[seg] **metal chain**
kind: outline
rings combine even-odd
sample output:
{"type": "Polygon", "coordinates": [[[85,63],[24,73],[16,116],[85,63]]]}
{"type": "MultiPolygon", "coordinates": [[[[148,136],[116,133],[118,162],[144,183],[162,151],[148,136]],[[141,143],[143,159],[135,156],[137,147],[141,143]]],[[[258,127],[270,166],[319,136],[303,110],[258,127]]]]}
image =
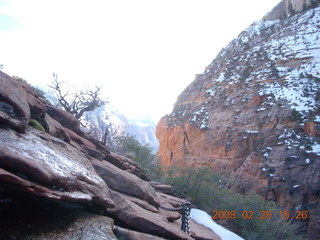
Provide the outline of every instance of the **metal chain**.
{"type": "Polygon", "coordinates": [[[159,207],[162,209],[168,211],[179,211],[183,209],[183,207],[172,208],[161,206],[159,207]]]}
{"type": "Polygon", "coordinates": [[[162,206],[159,207],[167,211],[181,211],[182,209],[182,215],[181,219],[182,223],[181,226],[181,230],[188,233],[188,235],[191,235],[190,228],[190,222],[189,218],[190,214],[190,209],[191,203],[189,202],[183,202],[181,207],[175,208],[170,208],[162,206]]]}

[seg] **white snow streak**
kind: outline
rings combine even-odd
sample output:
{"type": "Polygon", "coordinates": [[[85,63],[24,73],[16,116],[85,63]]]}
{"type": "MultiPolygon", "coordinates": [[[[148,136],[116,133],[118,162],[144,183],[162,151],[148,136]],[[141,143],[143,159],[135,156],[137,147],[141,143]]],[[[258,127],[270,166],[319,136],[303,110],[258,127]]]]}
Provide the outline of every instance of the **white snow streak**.
{"type": "Polygon", "coordinates": [[[221,239],[224,240],[244,240],[244,239],[232,232],[213,221],[211,217],[205,212],[201,210],[192,208],[190,214],[190,218],[192,219],[199,224],[200,224],[210,229],[215,233],[220,236],[221,239]]]}

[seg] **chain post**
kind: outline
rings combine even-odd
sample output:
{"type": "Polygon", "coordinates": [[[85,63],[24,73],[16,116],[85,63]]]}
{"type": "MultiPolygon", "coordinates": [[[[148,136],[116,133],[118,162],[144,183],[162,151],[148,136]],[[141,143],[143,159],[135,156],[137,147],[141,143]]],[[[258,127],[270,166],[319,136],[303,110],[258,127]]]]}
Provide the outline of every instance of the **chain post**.
{"type": "Polygon", "coordinates": [[[162,206],[159,207],[162,209],[168,211],[182,211],[181,222],[181,230],[185,232],[187,232],[188,235],[191,235],[190,226],[190,218],[189,220],[190,214],[190,209],[191,203],[189,202],[183,202],[181,207],[175,208],[170,208],[162,206]]]}

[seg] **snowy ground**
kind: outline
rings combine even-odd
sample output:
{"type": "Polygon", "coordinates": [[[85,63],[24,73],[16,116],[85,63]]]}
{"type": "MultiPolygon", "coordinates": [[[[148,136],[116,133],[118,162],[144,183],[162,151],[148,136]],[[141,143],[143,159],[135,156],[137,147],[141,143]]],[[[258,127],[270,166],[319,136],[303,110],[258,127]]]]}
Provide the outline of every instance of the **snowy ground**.
{"type": "Polygon", "coordinates": [[[192,208],[191,210],[190,217],[192,219],[199,224],[211,229],[212,231],[218,235],[219,235],[222,240],[245,240],[234,233],[219,225],[215,222],[212,219],[210,215],[209,215],[205,212],[201,210],[192,208]]]}

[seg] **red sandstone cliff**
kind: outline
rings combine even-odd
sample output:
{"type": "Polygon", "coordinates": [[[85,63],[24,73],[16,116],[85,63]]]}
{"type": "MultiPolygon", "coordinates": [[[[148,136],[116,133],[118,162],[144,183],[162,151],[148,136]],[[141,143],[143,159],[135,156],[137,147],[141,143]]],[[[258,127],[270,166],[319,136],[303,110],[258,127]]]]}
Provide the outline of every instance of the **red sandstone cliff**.
{"type": "MultiPolygon", "coordinates": [[[[159,150],[159,160],[163,166],[177,165],[197,167],[208,164],[214,171],[226,169],[239,183],[238,188],[244,193],[253,189],[269,200],[274,200],[280,206],[287,210],[307,209],[311,215],[307,225],[309,236],[320,236],[320,123],[320,28],[320,6],[279,20],[260,21],[253,24],[222,50],[202,74],[196,76],[196,78],[179,96],[172,113],[162,118],[158,124],[156,134],[160,143],[159,150]]],[[[298,1],[291,1],[297,12],[301,10],[298,1]]],[[[303,1],[310,5],[312,1],[303,1]]]]}

